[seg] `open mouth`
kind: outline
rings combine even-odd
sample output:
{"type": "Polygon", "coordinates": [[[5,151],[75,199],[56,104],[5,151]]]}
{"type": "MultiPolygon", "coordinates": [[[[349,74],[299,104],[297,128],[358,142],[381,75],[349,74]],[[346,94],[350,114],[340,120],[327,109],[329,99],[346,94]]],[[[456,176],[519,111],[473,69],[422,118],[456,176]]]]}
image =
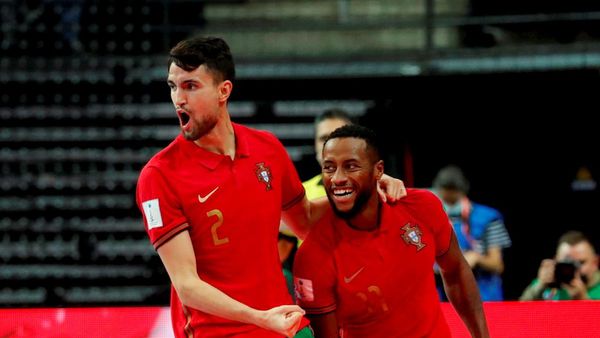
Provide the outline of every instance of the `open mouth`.
{"type": "Polygon", "coordinates": [[[332,189],[332,193],[334,198],[338,201],[346,201],[351,199],[354,192],[355,191],[351,188],[347,187],[343,188],[339,187],[341,188],[336,188],[332,189]]]}
{"type": "Polygon", "coordinates": [[[184,127],[187,125],[190,120],[190,115],[185,111],[181,109],[179,109],[178,111],[177,109],[178,118],[179,116],[181,126],[184,127]]]}
{"type": "Polygon", "coordinates": [[[335,189],[333,190],[333,194],[338,197],[341,197],[349,195],[352,193],[352,190],[347,188],[343,189],[335,189]]]}

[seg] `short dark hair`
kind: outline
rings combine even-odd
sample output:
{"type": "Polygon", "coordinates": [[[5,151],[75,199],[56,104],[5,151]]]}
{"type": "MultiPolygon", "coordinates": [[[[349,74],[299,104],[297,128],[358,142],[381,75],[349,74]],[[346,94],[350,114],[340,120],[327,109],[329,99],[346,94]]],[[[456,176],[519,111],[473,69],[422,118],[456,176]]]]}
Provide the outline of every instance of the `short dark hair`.
{"type": "Polygon", "coordinates": [[[557,245],[559,246],[563,243],[565,243],[571,245],[571,246],[576,245],[583,242],[587,242],[594,250],[594,252],[596,252],[596,248],[594,244],[594,242],[593,244],[587,235],[580,231],[575,230],[571,230],[566,232],[559,238],[557,245]]]}
{"type": "Polygon", "coordinates": [[[378,137],[374,131],[366,127],[355,124],[349,124],[338,128],[333,131],[326,140],[324,146],[329,140],[337,138],[356,138],[361,139],[365,141],[367,146],[367,151],[370,151],[374,155],[373,161],[376,162],[382,159],[382,155],[380,149],[378,137]]]}
{"type": "Polygon", "coordinates": [[[563,243],[566,243],[570,245],[574,245],[584,241],[586,242],[590,242],[586,235],[579,231],[574,230],[570,230],[565,233],[559,238],[558,243],[559,245],[563,243]]]}
{"type": "Polygon", "coordinates": [[[232,55],[229,46],[223,39],[216,37],[206,37],[196,36],[181,41],[169,51],[168,68],[173,62],[179,67],[189,72],[194,70],[200,66],[205,65],[208,71],[218,75],[220,81],[226,80],[233,81],[235,77],[235,67],[232,55]]]}
{"type": "Polygon", "coordinates": [[[342,109],[338,108],[332,108],[326,110],[320,114],[316,116],[315,121],[315,127],[321,122],[326,120],[333,119],[337,119],[347,121],[350,125],[350,123],[354,123],[354,120],[350,114],[346,111],[342,109]]]}
{"type": "Polygon", "coordinates": [[[460,191],[466,194],[469,189],[469,183],[462,171],[458,166],[452,165],[448,165],[440,170],[436,176],[433,181],[433,187],[437,189],[443,188],[446,189],[451,189],[460,191]]]}

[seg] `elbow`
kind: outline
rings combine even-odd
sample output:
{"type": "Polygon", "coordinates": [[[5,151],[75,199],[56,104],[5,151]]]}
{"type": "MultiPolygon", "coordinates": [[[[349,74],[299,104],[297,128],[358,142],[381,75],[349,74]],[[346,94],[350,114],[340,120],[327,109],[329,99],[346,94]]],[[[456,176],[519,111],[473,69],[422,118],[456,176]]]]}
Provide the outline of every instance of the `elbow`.
{"type": "Polygon", "coordinates": [[[192,280],[188,278],[188,279],[178,281],[173,283],[173,285],[182,304],[183,305],[188,307],[192,306],[192,302],[194,292],[198,289],[197,284],[192,280]]]}

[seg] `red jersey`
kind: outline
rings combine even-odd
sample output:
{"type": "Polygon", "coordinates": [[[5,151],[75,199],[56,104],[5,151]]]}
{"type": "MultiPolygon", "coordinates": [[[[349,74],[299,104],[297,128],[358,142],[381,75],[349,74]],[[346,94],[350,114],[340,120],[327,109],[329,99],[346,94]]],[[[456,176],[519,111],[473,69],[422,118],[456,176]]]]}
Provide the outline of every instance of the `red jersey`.
{"type": "MultiPolygon", "coordinates": [[[[278,231],[282,209],[292,206],[303,198],[304,191],[295,169],[284,147],[272,134],[233,124],[236,140],[236,154],[235,159],[207,151],[179,136],[168,146],[152,158],[141,171],[137,188],[137,204],[142,212],[147,232],[153,245],[157,248],[182,231],[188,231],[193,244],[198,274],[200,278],[235,299],[253,308],[264,310],[281,305],[293,303],[287,289],[280,262],[277,247],[278,231]]],[[[171,307],[173,327],[177,338],[204,337],[282,337],[274,333],[250,325],[210,315],[182,305],[175,290],[171,287],[171,307]]]]}
{"type": "Polygon", "coordinates": [[[452,229],[441,203],[430,191],[409,189],[408,195],[393,205],[382,203],[379,229],[372,231],[360,231],[350,228],[345,221],[337,217],[330,211],[311,231],[296,255],[294,266],[294,280],[298,304],[310,314],[324,314],[334,310],[344,338],[415,337],[450,337],[450,332],[441,309],[435,285],[433,267],[436,256],[442,255],[449,249],[452,229]]]}

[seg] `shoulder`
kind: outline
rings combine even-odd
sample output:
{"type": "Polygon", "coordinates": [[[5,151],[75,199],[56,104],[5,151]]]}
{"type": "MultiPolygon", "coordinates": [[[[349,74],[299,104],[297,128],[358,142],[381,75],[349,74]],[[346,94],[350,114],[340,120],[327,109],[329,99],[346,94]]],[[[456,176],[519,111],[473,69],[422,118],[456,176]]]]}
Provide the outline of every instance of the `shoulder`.
{"type": "Polygon", "coordinates": [[[246,150],[251,154],[274,155],[280,157],[284,156],[288,157],[287,151],[279,139],[272,133],[268,131],[255,129],[250,127],[234,123],[233,124],[236,135],[237,141],[242,143],[241,148],[246,150]]]}
{"type": "Polygon", "coordinates": [[[472,202],[472,211],[471,213],[472,217],[475,217],[483,219],[490,221],[495,221],[493,220],[501,219],[502,217],[501,213],[496,209],[482,204],[472,202]]]}
{"type": "Polygon", "coordinates": [[[407,195],[398,201],[394,207],[400,210],[401,209],[409,214],[434,228],[447,225],[448,223],[448,218],[441,201],[433,192],[425,189],[407,189],[407,195]]]}
{"type": "Polygon", "coordinates": [[[429,207],[442,207],[441,201],[439,199],[434,193],[430,191],[425,189],[421,189],[409,188],[407,191],[407,195],[398,201],[398,204],[403,205],[410,208],[429,207]]]}
{"type": "Polygon", "coordinates": [[[257,143],[262,143],[271,144],[275,143],[279,144],[281,143],[277,137],[270,131],[262,130],[257,129],[240,124],[232,123],[235,129],[236,133],[243,138],[245,138],[248,142],[257,143]]]}
{"type": "Polygon", "coordinates": [[[140,179],[148,175],[152,172],[158,172],[162,171],[176,162],[176,157],[179,152],[183,139],[179,137],[172,141],[169,145],[161,150],[157,153],[153,155],[143,167],[140,173],[140,179]]]}
{"type": "Polygon", "coordinates": [[[299,248],[298,254],[309,252],[327,252],[333,248],[336,239],[333,223],[334,218],[332,210],[328,210],[325,214],[313,227],[310,231],[307,237],[299,248]]]}

